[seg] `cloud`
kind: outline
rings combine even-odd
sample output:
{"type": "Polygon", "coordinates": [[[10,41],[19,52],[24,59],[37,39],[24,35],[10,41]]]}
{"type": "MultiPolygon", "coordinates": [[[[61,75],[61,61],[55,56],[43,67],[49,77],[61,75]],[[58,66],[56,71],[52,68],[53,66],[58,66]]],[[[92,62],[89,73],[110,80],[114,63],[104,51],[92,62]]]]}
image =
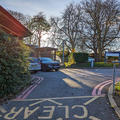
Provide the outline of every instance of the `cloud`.
{"type": "MultiPolygon", "coordinates": [[[[50,17],[51,16],[59,16],[62,11],[63,11],[67,4],[71,2],[71,0],[33,0],[35,1],[31,0],[0,0],[0,4],[4,6],[2,7],[6,7],[5,8],[20,12],[24,14],[27,14],[32,16],[37,14],[39,12],[44,12],[44,14],[50,17]]],[[[75,0],[77,1],[79,0],[75,0]]]]}

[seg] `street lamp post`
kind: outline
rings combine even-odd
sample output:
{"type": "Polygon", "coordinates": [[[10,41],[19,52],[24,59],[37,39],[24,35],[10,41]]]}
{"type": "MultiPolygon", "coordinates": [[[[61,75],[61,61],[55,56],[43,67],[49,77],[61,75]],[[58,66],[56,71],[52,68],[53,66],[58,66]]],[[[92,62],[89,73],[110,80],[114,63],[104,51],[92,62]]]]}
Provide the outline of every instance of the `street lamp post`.
{"type": "Polygon", "coordinates": [[[65,43],[64,39],[62,45],[63,43],[63,61],[62,59],[63,62],[63,66],[64,64],[64,41],[65,43]]]}

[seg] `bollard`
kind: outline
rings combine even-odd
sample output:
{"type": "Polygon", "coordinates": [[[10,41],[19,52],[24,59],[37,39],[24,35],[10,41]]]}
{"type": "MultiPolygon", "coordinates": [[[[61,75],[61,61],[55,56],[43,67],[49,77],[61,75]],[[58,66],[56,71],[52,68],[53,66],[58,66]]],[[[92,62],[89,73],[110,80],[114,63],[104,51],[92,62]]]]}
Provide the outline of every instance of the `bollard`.
{"type": "Polygon", "coordinates": [[[115,82],[116,70],[116,65],[114,63],[113,70],[113,95],[115,92],[115,82]]]}
{"type": "Polygon", "coordinates": [[[91,68],[95,67],[94,66],[94,62],[95,61],[91,60],[91,68]]]}

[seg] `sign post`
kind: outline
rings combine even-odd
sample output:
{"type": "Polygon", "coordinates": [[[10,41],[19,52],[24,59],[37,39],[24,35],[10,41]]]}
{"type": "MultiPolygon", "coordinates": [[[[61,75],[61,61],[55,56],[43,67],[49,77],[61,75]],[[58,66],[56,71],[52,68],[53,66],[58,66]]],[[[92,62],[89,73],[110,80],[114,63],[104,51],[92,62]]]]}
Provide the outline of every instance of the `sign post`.
{"type": "Polygon", "coordinates": [[[116,72],[116,65],[114,63],[113,70],[113,95],[115,92],[115,84],[116,80],[115,82],[116,72]]]}
{"type": "Polygon", "coordinates": [[[63,39],[63,67],[64,65],[64,43],[65,41],[63,39]]]}
{"type": "Polygon", "coordinates": [[[115,87],[116,79],[115,81],[116,77],[116,64],[115,63],[120,63],[120,61],[114,61],[111,63],[114,63],[113,67],[113,93],[115,93],[115,87]]]}
{"type": "Polygon", "coordinates": [[[91,60],[91,68],[95,67],[94,66],[94,60],[91,60]]]}

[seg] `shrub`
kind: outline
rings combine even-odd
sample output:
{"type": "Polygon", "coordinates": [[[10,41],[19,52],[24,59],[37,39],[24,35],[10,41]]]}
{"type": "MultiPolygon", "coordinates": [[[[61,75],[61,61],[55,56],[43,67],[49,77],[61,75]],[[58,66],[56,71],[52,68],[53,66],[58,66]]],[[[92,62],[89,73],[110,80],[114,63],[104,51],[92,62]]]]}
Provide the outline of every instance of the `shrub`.
{"type": "Polygon", "coordinates": [[[120,96],[120,82],[117,82],[115,85],[115,94],[119,96],[120,96]]]}
{"type": "Polygon", "coordinates": [[[76,63],[83,63],[88,61],[88,54],[86,53],[73,53],[73,56],[76,63]]]}
{"type": "Polygon", "coordinates": [[[65,67],[69,67],[73,64],[75,64],[84,63],[88,61],[88,54],[86,53],[77,53],[71,52],[71,53],[68,57],[68,62],[65,62],[65,67]]]}
{"type": "MultiPolygon", "coordinates": [[[[58,51],[57,50],[56,55],[62,58],[63,56],[63,51],[58,51]]],[[[66,49],[64,52],[64,57],[68,57],[69,53],[68,49],[67,51],[66,49]]]]}
{"type": "Polygon", "coordinates": [[[113,67],[113,63],[109,63],[99,62],[95,62],[94,65],[96,67],[113,67]]]}
{"type": "Polygon", "coordinates": [[[27,84],[29,83],[29,75],[30,75],[28,71],[28,64],[29,64],[27,59],[28,59],[29,52],[29,48],[25,46],[21,40],[18,40],[13,37],[9,35],[3,34],[5,33],[0,33],[0,97],[9,96],[7,95],[15,94],[27,84]]]}

